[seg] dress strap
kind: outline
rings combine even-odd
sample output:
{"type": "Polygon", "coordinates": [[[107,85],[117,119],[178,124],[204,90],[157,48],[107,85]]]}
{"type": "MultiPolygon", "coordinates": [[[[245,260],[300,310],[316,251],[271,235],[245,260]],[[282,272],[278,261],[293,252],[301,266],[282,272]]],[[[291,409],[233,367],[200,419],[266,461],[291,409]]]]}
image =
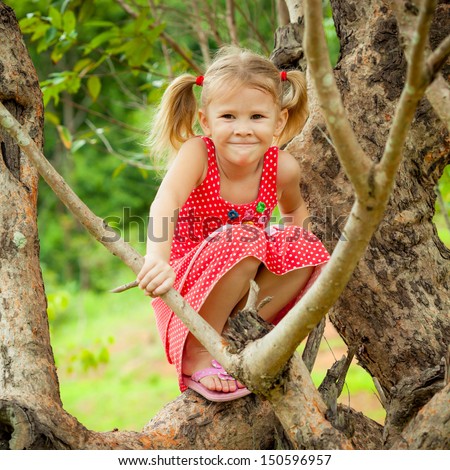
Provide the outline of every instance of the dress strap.
{"type": "Polygon", "coordinates": [[[277,184],[276,186],[277,179],[278,161],[279,151],[278,147],[274,146],[268,149],[265,155],[263,171],[261,176],[260,191],[259,196],[262,200],[270,202],[272,208],[276,206],[277,200],[277,184]]]}
{"type": "Polygon", "coordinates": [[[208,157],[208,168],[207,175],[204,181],[208,181],[212,185],[214,186],[219,184],[219,173],[216,160],[215,150],[215,146],[211,138],[205,136],[201,136],[201,138],[205,143],[207,151],[208,157]]]}

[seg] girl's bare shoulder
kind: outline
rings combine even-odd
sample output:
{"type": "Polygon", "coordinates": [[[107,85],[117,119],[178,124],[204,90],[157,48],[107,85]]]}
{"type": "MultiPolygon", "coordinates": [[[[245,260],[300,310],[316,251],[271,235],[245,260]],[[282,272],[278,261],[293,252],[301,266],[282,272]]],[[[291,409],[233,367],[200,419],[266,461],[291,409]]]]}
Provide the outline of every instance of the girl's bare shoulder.
{"type": "Polygon", "coordinates": [[[277,183],[278,189],[282,189],[293,185],[298,185],[300,181],[300,168],[299,164],[295,158],[289,153],[280,149],[278,159],[277,183]]]}
{"type": "Polygon", "coordinates": [[[192,138],[185,142],[181,147],[178,153],[163,179],[158,191],[158,195],[164,195],[165,198],[171,199],[175,207],[180,207],[187,199],[191,191],[202,183],[207,173],[208,162],[207,157],[207,152],[204,142],[198,138],[192,138]]]}
{"type": "Polygon", "coordinates": [[[182,144],[180,149],[169,171],[172,170],[193,182],[195,181],[195,186],[199,186],[206,176],[208,167],[208,155],[205,143],[200,137],[193,137],[182,144]]]}

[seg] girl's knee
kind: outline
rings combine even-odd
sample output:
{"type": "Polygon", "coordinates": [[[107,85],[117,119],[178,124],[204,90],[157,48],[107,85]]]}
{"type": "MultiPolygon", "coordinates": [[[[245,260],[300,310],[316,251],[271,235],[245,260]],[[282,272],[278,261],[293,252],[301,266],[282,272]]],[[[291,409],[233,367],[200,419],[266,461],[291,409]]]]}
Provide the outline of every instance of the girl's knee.
{"type": "Polygon", "coordinates": [[[251,256],[244,258],[240,261],[237,263],[236,267],[242,274],[246,274],[253,278],[256,274],[261,264],[261,261],[254,257],[251,256]]]}

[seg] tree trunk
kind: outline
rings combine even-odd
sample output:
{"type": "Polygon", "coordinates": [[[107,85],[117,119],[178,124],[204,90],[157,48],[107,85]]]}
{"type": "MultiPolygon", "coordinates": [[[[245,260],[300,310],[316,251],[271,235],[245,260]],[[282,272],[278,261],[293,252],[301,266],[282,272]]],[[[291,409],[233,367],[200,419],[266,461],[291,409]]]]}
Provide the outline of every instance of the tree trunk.
{"type": "MultiPolygon", "coordinates": [[[[446,353],[450,336],[449,264],[450,252],[439,239],[432,221],[435,199],[434,187],[450,159],[450,141],[446,127],[437,117],[427,100],[423,99],[418,109],[404,149],[404,156],[386,214],[348,286],[330,313],[330,319],[347,344],[355,348],[359,364],[378,380],[386,397],[387,417],[385,438],[393,443],[410,418],[444,385],[443,357],[446,353]]],[[[383,1],[331,0],[341,51],[335,74],[349,119],[361,145],[374,162],[380,161],[398,99],[405,80],[406,62],[399,39],[395,17],[383,1]]],[[[352,190],[336,155],[319,111],[313,99],[311,117],[302,136],[291,143],[287,149],[300,160],[304,173],[302,191],[314,215],[313,224],[318,236],[333,250],[353,201],[352,190]]],[[[450,32],[449,5],[438,6],[431,34],[433,46],[450,32]]]]}
{"type": "MultiPolygon", "coordinates": [[[[0,128],[0,281],[0,399],[13,401],[27,406],[40,407],[43,402],[60,405],[58,382],[50,342],[43,282],[39,262],[39,247],[36,212],[38,176],[36,171],[20,151],[18,145],[0,128]]],[[[12,10],[0,2],[0,36],[2,40],[2,53],[0,59],[0,100],[25,127],[38,145],[43,146],[43,104],[37,76],[24,44],[12,10]]],[[[0,432],[8,432],[0,423],[0,432]]]]}
{"type": "MultiPolygon", "coordinates": [[[[438,120],[427,101],[423,100],[417,114],[405,150],[405,156],[386,216],[343,296],[331,313],[332,321],[349,346],[354,347],[359,361],[380,383],[386,397],[387,421],[384,432],[385,446],[396,448],[445,448],[449,446],[448,387],[444,388],[444,358],[450,331],[449,317],[448,268],[449,252],[438,239],[431,220],[434,202],[433,188],[449,158],[448,132],[438,120]]],[[[235,402],[210,404],[190,390],[168,405],[139,433],[118,432],[98,433],[88,430],[62,408],[57,377],[49,338],[44,289],[38,259],[39,250],[36,221],[37,174],[12,140],[0,129],[0,257],[1,289],[0,318],[0,448],[34,449],[191,449],[200,448],[251,449],[288,448],[293,444],[277,420],[293,418],[276,415],[269,403],[251,395],[235,402]]],[[[362,145],[374,162],[379,160],[404,78],[405,64],[393,15],[382,0],[333,0],[332,4],[341,45],[341,57],[335,71],[346,108],[353,112],[349,117],[362,145]]],[[[332,251],[353,200],[352,192],[333,149],[317,105],[313,97],[310,118],[302,135],[290,144],[289,149],[300,160],[303,171],[302,192],[314,216],[313,228],[332,251]]],[[[13,12],[0,1],[0,33],[3,40],[0,62],[0,100],[26,128],[38,145],[42,146],[43,107],[36,75],[23,43],[13,12]]],[[[378,448],[382,446],[379,426],[362,416],[341,408],[334,416],[320,405],[324,417],[357,448],[378,448]]],[[[283,55],[291,49],[297,54],[290,64],[302,62],[301,48],[284,46],[283,55]]],[[[310,442],[314,442],[314,433],[305,425],[302,429],[310,442]]],[[[299,362],[290,374],[302,376],[304,367],[299,362]]],[[[448,5],[442,4],[436,18],[448,14],[448,5]]],[[[449,28],[449,21],[440,23],[439,28],[449,28]]],[[[291,32],[283,38],[299,38],[291,32]]]]}

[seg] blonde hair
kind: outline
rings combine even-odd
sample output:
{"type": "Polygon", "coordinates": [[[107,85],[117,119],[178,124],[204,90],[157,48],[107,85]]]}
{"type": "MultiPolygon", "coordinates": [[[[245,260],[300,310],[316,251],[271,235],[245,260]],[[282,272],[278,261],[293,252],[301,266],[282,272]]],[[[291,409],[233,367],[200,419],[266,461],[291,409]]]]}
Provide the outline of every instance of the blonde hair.
{"type": "MultiPolygon", "coordinates": [[[[286,80],[281,81],[280,72],[269,59],[248,50],[230,46],[220,48],[213,62],[205,73],[201,93],[201,104],[205,109],[213,98],[219,94],[223,96],[225,86],[228,93],[243,86],[259,89],[270,94],[280,109],[288,109],[288,119],[284,129],[278,138],[274,139],[274,144],[282,146],[300,132],[307,118],[308,113],[306,87],[306,82],[302,72],[295,70],[287,71],[286,80]]],[[[153,155],[157,158],[178,151],[184,142],[195,135],[194,128],[196,121],[198,109],[194,88],[197,79],[193,75],[185,74],[177,78],[169,85],[164,94],[156,114],[153,120],[149,140],[153,155]]]]}

